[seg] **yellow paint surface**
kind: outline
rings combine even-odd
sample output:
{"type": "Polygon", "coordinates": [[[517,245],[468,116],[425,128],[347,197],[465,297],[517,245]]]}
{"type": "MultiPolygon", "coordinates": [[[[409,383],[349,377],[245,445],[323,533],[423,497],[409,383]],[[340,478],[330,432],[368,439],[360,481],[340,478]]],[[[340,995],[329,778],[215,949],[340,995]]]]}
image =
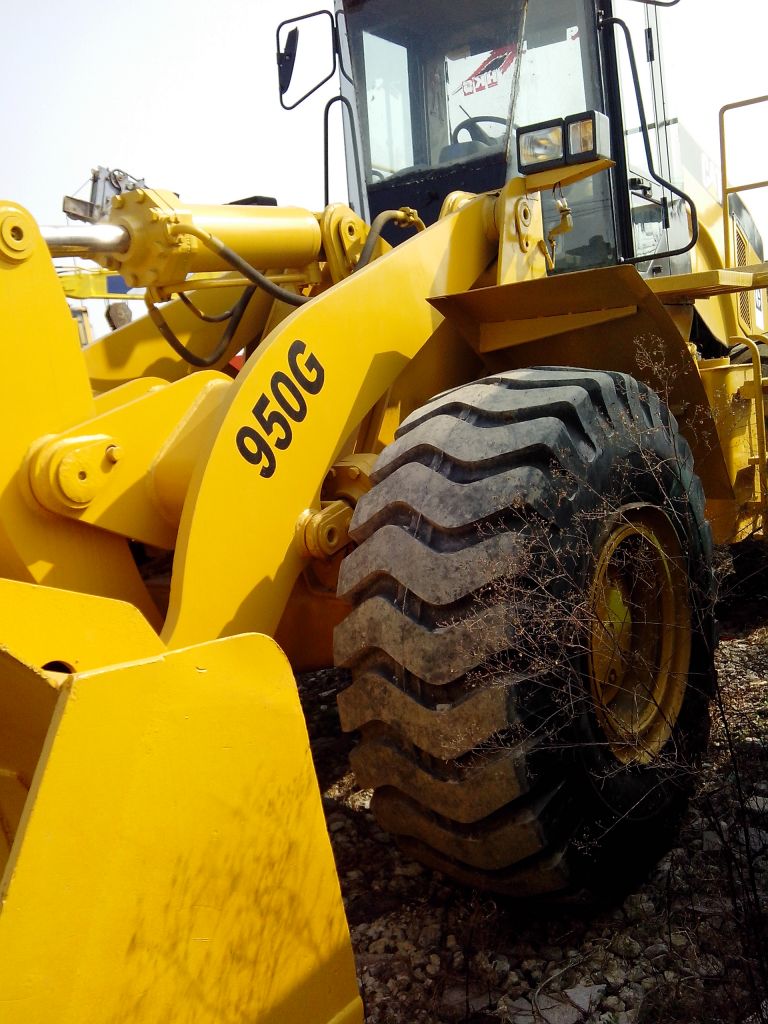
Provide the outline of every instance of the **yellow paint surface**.
{"type": "Polygon", "coordinates": [[[301,710],[289,666],[274,642],[264,636],[245,635],[138,662],[75,676],[63,684],[0,895],[0,1023],[5,1024],[221,1024],[362,1021],[351,949],[301,710]]]}

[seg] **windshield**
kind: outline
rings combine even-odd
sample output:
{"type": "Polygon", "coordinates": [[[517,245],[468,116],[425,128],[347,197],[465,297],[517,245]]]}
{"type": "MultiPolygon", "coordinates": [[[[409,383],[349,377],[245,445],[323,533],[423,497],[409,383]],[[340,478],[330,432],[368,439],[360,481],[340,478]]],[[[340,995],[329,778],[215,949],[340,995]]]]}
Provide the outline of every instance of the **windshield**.
{"type": "MultiPolygon", "coordinates": [[[[506,179],[518,173],[514,143],[507,149],[509,130],[595,109],[605,112],[597,46],[594,3],[581,0],[476,0],[472,3],[423,0],[418,6],[410,0],[343,0],[359,118],[369,214],[404,205],[416,206],[427,224],[436,220],[444,197],[453,190],[480,192],[500,188],[506,179]]],[[[568,188],[568,198],[575,215],[573,229],[558,242],[557,272],[611,263],[615,258],[615,234],[609,176],[600,174],[568,188]]],[[[540,197],[547,229],[560,222],[554,196],[546,192],[540,197]]]]}
{"type": "Polygon", "coordinates": [[[411,170],[439,166],[503,150],[516,71],[524,0],[476,0],[471,4],[446,4],[440,0],[424,0],[418,6],[405,0],[366,0],[344,4],[364,143],[366,178],[369,184],[411,170]]]}

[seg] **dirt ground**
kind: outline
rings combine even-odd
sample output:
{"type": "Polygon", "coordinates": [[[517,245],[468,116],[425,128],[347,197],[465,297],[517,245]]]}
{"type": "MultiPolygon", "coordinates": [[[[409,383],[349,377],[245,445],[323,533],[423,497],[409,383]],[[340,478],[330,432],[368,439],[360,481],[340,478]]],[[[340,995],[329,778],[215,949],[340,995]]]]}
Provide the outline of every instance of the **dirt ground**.
{"type": "Polygon", "coordinates": [[[344,681],[338,673],[314,673],[299,680],[348,918],[368,1022],[399,1024],[499,1021],[515,1024],[672,1024],[703,1021],[754,1024],[768,1019],[768,947],[765,916],[768,894],[768,571],[768,558],[760,548],[749,546],[724,557],[718,611],[721,633],[717,659],[719,680],[709,752],[677,845],[660,861],[650,878],[620,904],[545,911],[469,890],[403,857],[389,836],[379,829],[368,808],[371,794],[358,789],[346,759],[354,738],[341,734],[334,696],[344,681]]]}

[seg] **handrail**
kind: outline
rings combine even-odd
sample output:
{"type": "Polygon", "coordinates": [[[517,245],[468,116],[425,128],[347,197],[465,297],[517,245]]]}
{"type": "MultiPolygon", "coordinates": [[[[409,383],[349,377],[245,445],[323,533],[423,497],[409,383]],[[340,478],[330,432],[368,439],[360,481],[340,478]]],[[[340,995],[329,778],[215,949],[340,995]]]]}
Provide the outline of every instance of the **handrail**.
{"type": "Polygon", "coordinates": [[[631,32],[625,21],[616,17],[606,17],[601,14],[598,21],[599,30],[609,26],[616,26],[620,28],[624,36],[639,116],[641,136],[643,141],[649,176],[660,185],[688,205],[690,216],[690,239],[684,246],[655,253],[629,257],[620,255],[619,263],[638,264],[681,255],[695,248],[699,238],[699,224],[697,211],[693,198],[668,180],[655,170],[650,137],[631,32]]]}
{"type": "Polygon", "coordinates": [[[752,388],[740,388],[742,396],[750,398],[755,402],[757,453],[756,461],[760,494],[759,504],[762,532],[765,537],[768,524],[768,445],[766,435],[766,415],[765,392],[763,385],[761,354],[757,342],[764,340],[762,336],[738,336],[730,339],[730,344],[740,344],[746,346],[750,354],[753,373],[752,388]]]}
{"type": "Polygon", "coordinates": [[[719,109],[720,151],[722,192],[722,203],[724,234],[724,259],[726,267],[733,268],[735,263],[735,258],[731,253],[732,245],[729,203],[729,195],[736,193],[753,189],[768,187],[768,180],[729,186],[728,181],[726,150],[725,116],[728,111],[768,101],[768,94],[727,104],[719,109]]]}

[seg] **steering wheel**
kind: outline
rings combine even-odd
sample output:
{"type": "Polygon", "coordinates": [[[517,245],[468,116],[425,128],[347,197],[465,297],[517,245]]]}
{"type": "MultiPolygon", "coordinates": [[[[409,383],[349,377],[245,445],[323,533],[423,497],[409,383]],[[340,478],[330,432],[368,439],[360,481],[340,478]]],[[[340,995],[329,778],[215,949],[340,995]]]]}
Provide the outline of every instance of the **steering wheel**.
{"type": "Polygon", "coordinates": [[[468,117],[455,126],[451,134],[451,143],[455,145],[458,141],[458,136],[461,131],[466,129],[473,141],[479,142],[487,146],[493,146],[497,144],[499,140],[489,135],[479,126],[479,122],[486,122],[507,126],[507,120],[501,117],[492,115],[480,115],[472,117],[468,117]]]}

